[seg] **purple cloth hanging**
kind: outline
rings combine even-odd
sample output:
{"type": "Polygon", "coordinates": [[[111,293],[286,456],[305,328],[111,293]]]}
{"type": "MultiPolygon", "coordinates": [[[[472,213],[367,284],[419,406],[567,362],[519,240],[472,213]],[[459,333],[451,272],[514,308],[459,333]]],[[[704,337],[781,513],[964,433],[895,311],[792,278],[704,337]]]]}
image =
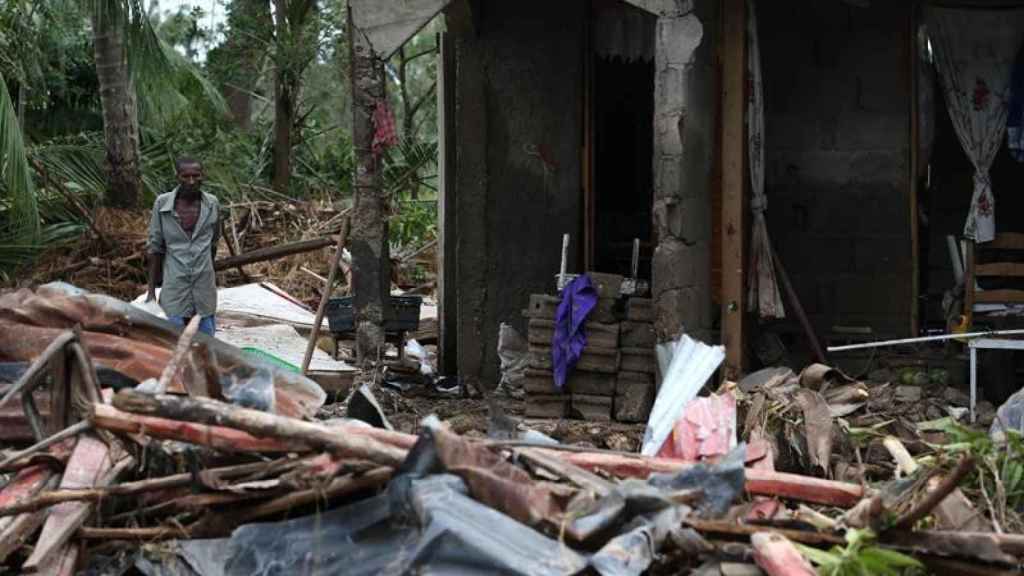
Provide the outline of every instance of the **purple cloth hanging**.
{"type": "Polygon", "coordinates": [[[562,290],[560,302],[556,311],[555,326],[552,342],[552,356],[555,385],[559,389],[563,388],[568,376],[576,365],[586,344],[585,321],[592,309],[596,306],[598,295],[588,275],[584,274],[575,278],[562,290]]]}

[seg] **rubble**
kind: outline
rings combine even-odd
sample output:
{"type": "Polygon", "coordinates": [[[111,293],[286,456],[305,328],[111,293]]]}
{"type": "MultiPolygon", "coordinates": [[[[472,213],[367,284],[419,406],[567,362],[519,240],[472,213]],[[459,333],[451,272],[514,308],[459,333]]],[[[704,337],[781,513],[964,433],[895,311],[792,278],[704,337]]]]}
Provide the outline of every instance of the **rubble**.
{"type": "MultiPolygon", "coordinates": [[[[439,399],[428,385],[399,392],[377,385],[372,374],[335,413],[315,384],[286,369],[199,334],[185,334],[122,302],[51,287],[0,296],[0,362],[0,399],[30,392],[35,404],[6,403],[3,414],[25,430],[18,446],[5,439],[0,488],[0,562],[16,571],[66,574],[115,562],[144,574],[338,573],[351,574],[430,572],[624,575],[677,572],[807,574],[837,558],[882,558],[941,571],[970,565],[979,574],[1016,569],[1024,560],[1024,537],[994,527],[1017,529],[1014,506],[976,481],[993,461],[1006,468],[1012,460],[986,434],[959,428],[949,415],[918,428],[897,414],[907,406],[958,399],[942,381],[928,382],[917,397],[887,382],[859,381],[827,366],[765,371],[701,397],[698,393],[721,353],[682,339],[673,349],[656,403],[653,374],[639,370],[575,370],[563,392],[554,388],[551,371],[532,364],[521,378],[527,398],[439,399]],[[670,426],[650,442],[656,455],[639,454],[643,426],[620,421],[645,422],[656,404],[657,420],[670,426]],[[255,405],[240,391],[249,386],[272,392],[273,402],[255,405]],[[856,466],[858,481],[845,481],[840,470],[856,466]],[[35,338],[32,349],[15,341],[26,334],[35,338]],[[940,437],[961,438],[972,438],[944,446],[940,437]],[[140,348],[153,363],[137,363],[140,348]]],[[[624,321],[618,328],[619,339],[638,332],[624,321]]],[[[420,373],[430,354],[417,354],[420,373]]]]}

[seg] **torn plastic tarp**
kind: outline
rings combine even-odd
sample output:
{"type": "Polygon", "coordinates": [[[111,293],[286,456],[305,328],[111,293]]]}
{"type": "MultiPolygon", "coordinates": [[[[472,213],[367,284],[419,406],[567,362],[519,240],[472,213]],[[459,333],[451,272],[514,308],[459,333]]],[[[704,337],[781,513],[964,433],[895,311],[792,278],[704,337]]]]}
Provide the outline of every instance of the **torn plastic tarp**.
{"type": "MultiPolygon", "coordinates": [[[[572,575],[587,567],[587,559],[556,541],[468,497],[465,483],[456,476],[444,474],[418,478],[408,475],[392,480],[387,492],[336,510],[283,522],[243,525],[227,540],[179,542],[179,559],[202,558],[200,566],[188,564],[197,576],[272,576],[298,574],[366,575],[443,574],[572,575]],[[212,548],[227,550],[220,565],[204,552],[212,548]]],[[[135,564],[146,576],[177,576],[183,572],[167,572],[149,560],[135,564]]]]}
{"type": "MultiPolygon", "coordinates": [[[[159,377],[172,355],[180,334],[180,328],[119,300],[100,294],[86,294],[70,285],[55,283],[39,287],[35,292],[24,289],[0,296],[0,361],[31,361],[45,346],[62,332],[80,325],[83,331],[82,339],[94,361],[139,382],[159,377]]],[[[197,334],[180,374],[171,383],[169,391],[185,392],[184,381],[242,405],[274,410],[278,414],[296,417],[312,417],[327,398],[325,392],[312,380],[251,357],[235,347],[203,334],[197,334]]]]}

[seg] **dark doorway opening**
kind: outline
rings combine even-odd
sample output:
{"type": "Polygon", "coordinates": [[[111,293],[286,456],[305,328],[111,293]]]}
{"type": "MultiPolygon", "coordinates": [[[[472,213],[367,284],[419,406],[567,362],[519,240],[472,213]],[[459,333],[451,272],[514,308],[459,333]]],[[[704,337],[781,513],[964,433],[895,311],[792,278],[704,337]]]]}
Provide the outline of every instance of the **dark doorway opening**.
{"type": "MultiPolygon", "coordinates": [[[[593,268],[597,271],[630,276],[634,239],[640,240],[639,277],[650,281],[653,250],[653,173],[654,71],[653,50],[649,53],[644,49],[625,49],[609,45],[608,36],[599,33],[592,53],[593,201],[592,231],[593,245],[593,268]]],[[[647,15],[639,16],[626,3],[618,2],[618,10],[629,12],[632,34],[644,36],[640,43],[653,45],[656,18],[647,15]]]]}

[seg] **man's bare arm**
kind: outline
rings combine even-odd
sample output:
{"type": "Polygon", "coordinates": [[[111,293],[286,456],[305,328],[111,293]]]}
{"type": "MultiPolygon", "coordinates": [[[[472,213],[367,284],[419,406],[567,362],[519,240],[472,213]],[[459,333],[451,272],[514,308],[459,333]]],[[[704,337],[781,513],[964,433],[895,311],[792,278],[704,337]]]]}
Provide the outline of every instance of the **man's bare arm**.
{"type": "Polygon", "coordinates": [[[156,295],[155,289],[158,279],[162,272],[164,258],[164,254],[149,254],[148,281],[147,301],[155,300],[156,295]]]}

